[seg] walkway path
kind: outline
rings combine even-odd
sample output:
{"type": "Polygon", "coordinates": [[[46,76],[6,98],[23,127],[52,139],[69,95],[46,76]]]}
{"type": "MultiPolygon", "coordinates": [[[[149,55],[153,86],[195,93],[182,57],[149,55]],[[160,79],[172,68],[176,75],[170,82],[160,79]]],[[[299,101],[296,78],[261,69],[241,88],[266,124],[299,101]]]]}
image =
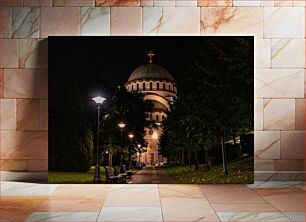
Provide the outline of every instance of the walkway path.
{"type": "Polygon", "coordinates": [[[171,184],[176,183],[175,180],[168,176],[165,171],[161,168],[150,167],[146,167],[141,170],[137,171],[135,175],[133,175],[132,179],[132,183],[135,184],[171,184]]]}

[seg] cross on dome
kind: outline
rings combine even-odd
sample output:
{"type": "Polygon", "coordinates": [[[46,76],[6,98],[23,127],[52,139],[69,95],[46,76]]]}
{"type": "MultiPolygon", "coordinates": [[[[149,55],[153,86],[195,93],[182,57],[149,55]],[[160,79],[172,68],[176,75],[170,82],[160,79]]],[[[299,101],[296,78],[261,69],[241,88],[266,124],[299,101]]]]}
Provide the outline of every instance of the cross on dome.
{"type": "Polygon", "coordinates": [[[149,58],[149,63],[152,63],[153,56],[155,56],[155,55],[151,49],[147,55],[149,58]]]}

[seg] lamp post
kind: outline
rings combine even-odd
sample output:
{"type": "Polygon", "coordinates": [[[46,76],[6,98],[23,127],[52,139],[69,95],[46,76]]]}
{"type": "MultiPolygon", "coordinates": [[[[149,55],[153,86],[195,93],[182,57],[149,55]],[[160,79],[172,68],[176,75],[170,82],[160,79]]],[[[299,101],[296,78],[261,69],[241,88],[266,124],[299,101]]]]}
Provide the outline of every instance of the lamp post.
{"type": "Polygon", "coordinates": [[[141,148],[141,144],[138,144],[137,146],[139,151],[136,153],[139,153],[137,162],[140,162],[141,148]]]}
{"type": "Polygon", "coordinates": [[[127,136],[129,137],[131,141],[131,145],[129,146],[128,153],[128,169],[130,169],[130,164],[131,160],[130,162],[131,158],[131,154],[130,150],[132,145],[132,141],[134,137],[134,134],[131,133],[127,136]]]}
{"type": "Polygon", "coordinates": [[[94,100],[98,106],[97,107],[98,112],[97,121],[97,143],[96,160],[95,173],[93,183],[98,184],[96,183],[101,183],[100,174],[99,156],[99,136],[100,118],[100,107],[105,100],[105,98],[98,96],[99,97],[95,97],[91,100],[94,100]]]}
{"type": "Polygon", "coordinates": [[[123,147],[123,137],[122,133],[123,135],[123,130],[126,125],[126,124],[122,122],[118,124],[118,125],[120,129],[121,135],[121,139],[120,143],[121,149],[120,164],[121,166],[122,164],[122,160],[123,162],[122,158],[123,159],[122,151],[123,147]]]}

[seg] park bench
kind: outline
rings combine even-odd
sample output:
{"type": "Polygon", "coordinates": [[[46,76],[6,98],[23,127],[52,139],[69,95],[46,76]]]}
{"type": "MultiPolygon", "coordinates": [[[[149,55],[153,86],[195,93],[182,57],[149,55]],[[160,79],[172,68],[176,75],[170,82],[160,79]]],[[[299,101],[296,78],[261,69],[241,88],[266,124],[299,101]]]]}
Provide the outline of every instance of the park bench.
{"type": "Polygon", "coordinates": [[[128,174],[124,174],[120,172],[120,168],[121,167],[118,166],[114,167],[115,176],[117,176],[121,179],[118,180],[123,183],[126,183],[127,175],[128,174]]]}
{"type": "Polygon", "coordinates": [[[122,165],[121,168],[121,172],[122,174],[126,174],[127,176],[127,178],[131,178],[132,176],[132,171],[127,171],[126,166],[127,165],[122,165]]]}
{"type": "Polygon", "coordinates": [[[113,174],[111,167],[105,167],[106,177],[106,183],[119,183],[120,181],[120,177],[113,174]]]}

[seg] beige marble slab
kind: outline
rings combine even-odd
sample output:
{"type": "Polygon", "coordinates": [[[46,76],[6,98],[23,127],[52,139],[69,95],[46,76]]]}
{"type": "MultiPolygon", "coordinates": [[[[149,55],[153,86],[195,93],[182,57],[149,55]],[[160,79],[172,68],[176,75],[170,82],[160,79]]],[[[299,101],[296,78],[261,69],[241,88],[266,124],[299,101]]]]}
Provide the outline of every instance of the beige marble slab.
{"type": "Polygon", "coordinates": [[[61,35],[80,35],[80,26],[81,22],[80,15],[80,8],[78,7],[41,7],[41,32],[40,37],[43,38],[47,38],[48,36],[61,35]]]}
{"type": "Polygon", "coordinates": [[[0,38],[10,38],[11,36],[11,25],[12,15],[11,8],[9,7],[1,7],[0,10],[0,30],[1,30],[0,34],[0,38]]]}
{"type": "Polygon", "coordinates": [[[295,127],[295,100],[293,99],[264,99],[264,130],[293,130],[295,127]]]}
{"type": "Polygon", "coordinates": [[[264,7],[264,38],[304,38],[305,33],[305,10],[300,7],[264,7]]]}
{"type": "Polygon", "coordinates": [[[128,184],[126,185],[113,185],[109,193],[106,198],[104,205],[104,207],[160,207],[160,200],[159,195],[158,188],[156,184],[148,185],[139,184],[137,185],[128,184]]]}
{"type": "Polygon", "coordinates": [[[304,68],[305,66],[305,40],[303,39],[272,39],[272,68],[304,68]]]}
{"type": "Polygon", "coordinates": [[[0,128],[2,130],[16,130],[17,126],[16,124],[17,122],[16,102],[16,100],[14,99],[1,99],[0,102],[0,117],[1,115],[0,128]]]}
{"type": "Polygon", "coordinates": [[[201,7],[201,34],[204,35],[240,35],[244,34],[249,35],[255,35],[256,38],[262,38],[263,34],[263,9],[259,7],[201,7]]]}
{"type": "Polygon", "coordinates": [[[38,7],[13,7],[12,12],[12,37],[15,38],[38,38],[39,36],[39,30],[40,12],[38,7]]]}
{"type": "Polygon", "coordinates": [[[48,130],[48,100],[44,99],[45,100],[40,100],[40,104],[39,113],[40,111],[39,118],[39,129],[42,130],[48,130]]]}
{"type": "Polygon", "coordinates": [[[142,31],[142,8],[140,7],[112,7],[111,10],[111,16],[110,25],[111,35],[141,35],[142,31]],[[126,23],[127,19],[130,22],[126,23]]]}
{"type": "Polygon", "coordinates": [[[18,68],[18,40],[14,39],[0,39],[0,68],[18,68]]]}
{"type": "Polygon", "coordinates": [[[292,159],[290,160],[304,159],[305,139],[305,131],[300,130],[302,131],[281,131],[281,159],[292,159]]]}
{"type": "Polygon", "coordinates": [[[254,129],[257,130],[263,130],[263,99],[255,99],[255,107],[254,124],[254,129]]]}
{"type": "Polygon", "coordinates": [[[143,7],[143,35],[200,35],[200,9],[195,7],[143,7]]]}
{"type": "Polygon", "coordinates": [[[17,130],[39,130],[39,125],[40,111],[39,113],[40,105],[40,101],[36,99],[18,99],[17,102],[17,130]]]}
{"type": "Polygon", "coordinates": [[[304,98],[304,69],[257,69],[255,79],[255,94],[257,98],[304,98]]]}
{"type": "Polygon", "coordinates": [[[255,42],[256,49],[255,52],[256,64],[256,68],[271,68],[271,40],[269,39],[256,39],[255,42]]]}
{"type": "Polygon", "coordinates": [[[1,158],[6,159],[48,159],[48,136],[47,132],[39,131],[0,131],[1,141],[1,158]]]}
{"type": "Polygon", "coordinates": [[[219,220],[209,202],[204,198],[190,198],[170,197],[161,198],[161,204],[163,213],[163,217],[164,221],[191,221],[219,221],[219,220]]]}
{"type": "Polygon", "coordinates": [[[162,216],[161,208],[159,207],[103,207],[101,211],[97,220],[98,221],[124,221],[128,222],[135,221],[139,221],[143,222],[148,221],[152,222],[155,221],[163,221],[162,216]]]}
{"type": "Polygon", "coordinates": [[[4,88],[3,92],[5,98],[48,98],[48,74],[46,69],[4,69],[4,88]]]}
{"type": "Polygon", "coordinates": [[[178,198],[204,198],[204,196],[203,194],[197,185],[190,185],[184,184],[186,185],[164,184],[160,184],[158,185],[159,193],[161,198],[169,198],[173,197],[178,198]]]}
{"type": "Polygon", "coordinates": [[[245,185],[199,185],[199,186],[202,191],[204,195],[211,204],[224,203],[222,204],[231,203],[244,203],[248,204],[255,203],[267,203],[261,197],[252,190],[250,189],[245,185]]]}
{"type": "Polygon", "coordinates": [[[19,52],[19,67],[22,68],[47,68],[48,66],[48,40],[44,39],[20,39],[19,42],[18,46],[19,52]]]}
{"type": "Polygon", "coordinates": [[[259,160],[264,159],[262,160],[280,159],[280,132],[278,131],[256,131],[254,135],[254,154],[256,159],[259,160]]]}
{"type": "Polygon", "coordinates": [[[81,35],[95,35],[93,36],[100,35],[110,35],[110,8],[108,7],[82,7],[81,10],[81,35]]]}

